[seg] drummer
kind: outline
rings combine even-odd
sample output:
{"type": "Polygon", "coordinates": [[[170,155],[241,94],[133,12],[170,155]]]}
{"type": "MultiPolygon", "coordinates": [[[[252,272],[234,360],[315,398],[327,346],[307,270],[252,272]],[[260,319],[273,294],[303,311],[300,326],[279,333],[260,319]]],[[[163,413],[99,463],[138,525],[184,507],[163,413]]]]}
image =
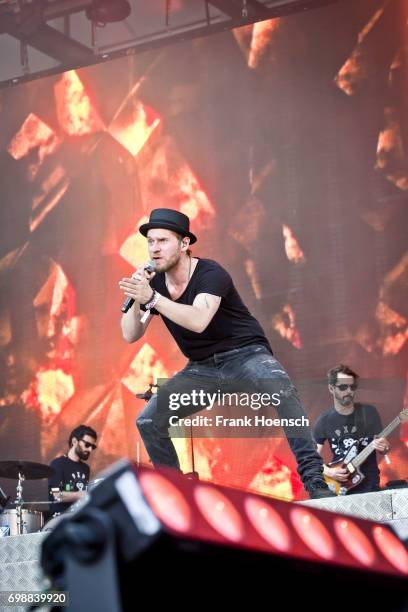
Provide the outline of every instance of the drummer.
{"type": "Polygon", "coordinates": [[[90,469],[87,463],[91,453],[96,449],[97,433],[90,427],[86,425],[80,425],[71,432],[68,441],[69,452],[52,460],[50,465],[54,470],[53,476],[49,478],[48,483],[51,501],[57,501],[62,503],[53,504],[53,513],[61,513],[68,509],[70,505],[85,496],[90,476],[90,469]]]}

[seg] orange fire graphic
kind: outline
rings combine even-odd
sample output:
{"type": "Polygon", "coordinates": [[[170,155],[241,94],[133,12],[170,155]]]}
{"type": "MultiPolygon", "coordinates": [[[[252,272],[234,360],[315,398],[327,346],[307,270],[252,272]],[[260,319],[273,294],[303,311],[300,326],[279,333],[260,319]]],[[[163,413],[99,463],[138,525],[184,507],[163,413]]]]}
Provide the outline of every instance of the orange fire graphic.
{"type": "Polygon", "coordinates": [[[273,316],[272,321],[272,326],[281,336],[289,341],[294,347],[298,349],[302,348],[302,344],[299,333],[296,327],[296,319],[294,311],[290,304],[287,304],[282,308],[281,312],[273,316]]]}
{"type": "Polygon", "coordinates": [[[144,223],[148,222],[148,217],[146,216],[140,219],[132,233],[124,241],[120,248],[119,253],[132,267],[136,268],[146,261],[147,257],[147,247],[145,238],[139,233],[138,228],[144,223]]]}
{"type": "Polygon", "coordinates": [[[252,259],[247,259],[244,263],[244,267],[247,274],[250,279],[252,288],[255,296],[259,300],[261,299],[263,294],[262,291],[262,287],[258,276],[257,269],[255,263],[252,259]]]}
{"type": "MultiPolygon", "coordinates": [[[[189,166],[180,155],[172,142],[168,137],[164,137],[161,144],[157,147],[153,153],[149,151],[139,177],[142,201],[149,204],[149,210],[162,206],[163,201],[171,202],[171,207],[178,209],[189,216],[194,223],[194,229],[198,234],[201,229],[208,229],[215,214],[215,210],[207,195],[189,166]]],[[[120,247],[120,255],[134,267],[146,261],[147,255],[146,241],[138,232],[139,226],[149,218],[145,215],[138,222],[135,228],[128,236],[120,247]]]]}
{"type": "Polygon", "coordinates": [[[36,312],[38,334],[47,344],[46,362],[38,368],[33,380],[26,391],[22,395],[22,399],[28,407],[37,409],[40,413],[44,422],[49,423],[59,414],[64,406],[75,392],[75,385],[73,373],[74,346],[78,340],[80,328],[80,320],[75,317],[75,294],[65,274],[60,266],[52,262],[49,276],[34,300],[34,304],[36,312]]]}
{"type": "Polygon", "coordinates": [[[285,250],[288,260],[296,264],[305,262],[305,256],[298,243],[298,241],[290,227],[284,224],[282,227],[282,231],[285,243],[285,250]]]}
{"type": "Polygon", "coordinates": [[[246,59],[249,68],[254,69],[258,67],[266,53],[271,47],[274,40],[274,36],[281,23],[279,18],[257,22],[253,25],[249,25],[234,29],[233,32],[238,44],[246,59]]]}
{"type": "Polygon", "coordinates": [[[183,158],[170,138],[164,137],[161,144],[154,153],[140,178],[143,201],[152,202],[151,208],[156,208],[155,199],[159,207],[164,199],[172,203],[172,207],[178,209],[189,216],[191,220],[199,221],[204,226],[208,225],[209,219],[214,216],[215,212],[214,208],[197,178],[183,158]]]}
{"type": "Polygon", "coordinates": [[[377,158],[376,169],[385,170],[388,179],[399,188],[404,191],[408,190],[408,175],[405,168],[404,152],[401,128],[394,109],[391,107],[385,108],[385,126],[379,135],[377,149],[377,158]]]}
{"type": "MultiPolygon", "coordinates": [[[[62,269],[58,264],[52,263],[50,273],[47,280],[38,293],[34,300],[34,305],[36,309],[46,310],[47,314],[47,324],[46,328],[40,326],[38,329],[40,336],[54,337],[63,326],[74,316],[75,308],[75,294],[65,274],[62,269]]],[[[38,325],[40,325],[39,319],[37,318],[38,325]]]]}
{"type": "Polygon", "coordinates": [[[66,192],[69,186],[70,182],[63,167],[58,164],[44,180],[41,185],[41,191],[39,195],[34,197],[32,203],[32,211],[30,219],[30,231],[33,232],[60,201],[63,196],[66,192]]]}
{"type": "Polygon", "coordinates": [[[287,466],[272,454],[267,460],[262,468],[256,475],[250,484],[250,489],[262,494],[289,500],[293,500],[298,490],[302,488],[300,483],[295,480],[299,480],[295,473],[287,466]]]}
{"type": "Polygon", "coordinates": [[[363,28],[358,37],[358,43],[351,55],[347,60],[338,73],[335,79],[337,86],[345,93],[350,96],[354,94],[359,83],[366,78],[368,72],[367,59],[364,47],[364,43],[383,13],[384,7],[375,12],[373,16],[363,28]]]}
{"type": "Polygon", "coordinates": [[[403,149],[401,132],[399,124],[395,116],[394,109],[390,108],[385,108],[385,114],[386,126],[379,134],[377,149],[377,163],[376,167],[383,169],[390,162],[390,158],[396,160],[401,160],[403,157],[403,149]]]}
{"type": "Polygon", "coordinates": [[[382,350],[384,356],[397,354],[401,350],[408,338],[408,322],[406,318],[399,314],[382,301],[380,301],[376,310],[376,317],[379,322],[382,329],[382,350]]]}
{"type": "Polygon", "coordinates": [[[85,89],[75,70],[71,70],[62,74],[60,81],[55,86],[56,108],[59,123],[63,131],[70,136],[81,136],[97,132],[103,130],[104,126],[85,89]]]}
{"type": "Polygon", "coordinates": [[[144,391],[150,383],[155,383],[159,379],[165,379],[169,377],[168,373],[155,350],[148,344],[148,343],[144,343],[138,352],[130,365],[128,371],[120,381],[133,393],[144,391]]]}
{"type": "Polygon", "coordinates": [[[402,349],[408,339],[408,323],[407,319],[388,306],[388,305],[380,299],[375,312],[375,324],[369,324],[368,322],[361,326],[356,335],[356,339],[365,350],[369,353],[378,353],[384,356],[390,356],[398,354],[402,349]]]}
{"type": "Polygon", "coordinates": [[[134,156],[136,156],[146,143],[150,137],[153,131],[157,128],[160,123],[160,117],[150,108],[138,101],[133,105],[133,111],[125,123],[121,116],[112,124],[109,130],[113,137],[134,156]]]}
{"type": "Polygon", "coordinates": [[[73,376],[60,368],[52,369],[44,369],[39,370],[36,374],[35,379],[28,390],[22,394],[22,399],[27,406],[33,408],[40,410],[44,423],[51,422],[53,418],[61,412],[62,408],[73,395],[75,391],[73,376]]]}
{"type": "Polygon", "coordinates": [[[280,24],[279,18],[258,22],[254,24],[252,34],[252,39],[248,57],[248,64],[249,68],[256,68],[259,64],[261,60],[265,55],[269,47],[270,48],[274,38],[274,35],[280,24]]]}
{"type": "Polygon", "coordinates": [[[13,138],[8,147],[8,151],[14,159],[19,160],[29,155],[31,160],[29,166],[29,176],[30,180],[34,179],[46,157],[54,153],[60,145],[61,141],[53,130],[36,115],[34,113],[30,113],[19,130],[13,138]]]}
{"type": "Polygon", "coordinates": [[[366,75],[362,60],[360,48],[356,48],[353,52],[350,58],[348,58],[344,65],[343,65],[335,79],[337,86],[346,94],[350,96],[354,94],[356,88],[359,81],[363,80],[366,75]]]}
{"type": "Polygon", "coordinates": [[[201,214],[205,214],[214,215],[214,210],[205,192],[200,185],[196,177],[187,164],[182,164],[176,173],[174,179],[174,187],[176,187],[174,195],[175,200],[178,201],[180,211],[189,216],[190,220],[194,220],[201,214]]]}

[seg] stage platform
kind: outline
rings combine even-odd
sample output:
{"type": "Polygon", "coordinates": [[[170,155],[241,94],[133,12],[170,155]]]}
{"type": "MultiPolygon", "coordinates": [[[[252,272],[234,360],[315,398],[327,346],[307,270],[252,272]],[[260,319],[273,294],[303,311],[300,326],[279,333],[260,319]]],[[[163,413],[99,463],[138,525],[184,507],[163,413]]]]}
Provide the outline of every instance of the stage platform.
{"type": "MultiPolygon", "coordinates": [[[[46,532],[41,532],[18,536],[8,536],[0,538],[0,591],[41,591],[44,586],[44,580],[40,564],[41,545],[44,538],[47,534],[46,532]]],[[[24,606],[8,606],[4,608],[0,604],[0,612],[25,612],[28,608],[24,606]]]]}
{"type": "Polygon", "coordinates": [[[370,493],[356,494],[298,502],[304,505],[313,507],[329,511],[362,518],[388,524],[393,528],[401,540],[408,543],[408,488],[403,488],[399,489],[393,489],[370,493]]]}

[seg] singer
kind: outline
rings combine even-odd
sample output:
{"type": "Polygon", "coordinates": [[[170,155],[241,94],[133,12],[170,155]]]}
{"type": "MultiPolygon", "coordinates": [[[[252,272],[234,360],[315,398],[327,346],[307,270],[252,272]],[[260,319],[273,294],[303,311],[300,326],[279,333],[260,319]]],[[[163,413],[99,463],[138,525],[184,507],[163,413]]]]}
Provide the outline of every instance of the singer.
{"type": "MultiPolygon", "coordinates": [[[[152,274],[143,266],[139,267],[131,278],[122,279],[119,285],[125,296],[134,300],[134,305],[122,316],[121,325],[123,338],[128,342],[138,341],[143,335],[154,315],[159,315],[188,361],[186,367],[164,384],[168,391],[184,380],[215,381],[248,380],[259,391],[271,392],[271,383],[284,395],[284,401],[276,408],[280,418],[307,418],[296,391],[283,367],[273,355],[270,345],[259,322],[252,316],[240,297],[228,272],[215,261],[193,257],[189,247],[198,240],[190,230],[189,217],[175,210],[162,208],[152,211],[148,222],[138,229],[147,239],[149,255],[156,269],[152,274]]],[[[169,407],[158,400],[155,393],[137,419],[137,426],[153,464],[180,469],[178,457],[168,431],[170,419],[174,414],[169,407]]],[[[332,496],[323,478],[323,462],[317,450],[308,426],[297,436],[285,429],[286,436],[297,461],[297,469],[306,490],[312,498],[332,496]]],[[[203,408],[190,405],[181,407],[176,414],[180,418],[184,418],[203,408]]]]}

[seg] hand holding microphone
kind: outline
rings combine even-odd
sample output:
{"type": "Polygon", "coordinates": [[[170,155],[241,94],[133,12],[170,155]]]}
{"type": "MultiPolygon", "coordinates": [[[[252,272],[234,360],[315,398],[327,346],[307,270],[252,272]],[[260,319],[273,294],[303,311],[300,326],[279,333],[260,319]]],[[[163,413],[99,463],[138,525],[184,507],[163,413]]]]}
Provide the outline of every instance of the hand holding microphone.
{"type": "MultiPolygon", "coordinates": [[[[124,290],[127,296],[122,305],[121,311],[126,314],[133,305],[136,300],[141,304],[152,301],[155,296],[155,292],[151,289],[149,284],[147,281],[151,279],[156,267],[156,263],[152,260],[139,269],[133,274],[131,279],[123,279],[119,284],[122,290],[124,290]],[[131,291],[132,295],[128,295],[131,291]],[[136,292],[139,295],[135,295],[136,292]]],[[[149,314],[148,310],[145,311],[149,314]]]]}

